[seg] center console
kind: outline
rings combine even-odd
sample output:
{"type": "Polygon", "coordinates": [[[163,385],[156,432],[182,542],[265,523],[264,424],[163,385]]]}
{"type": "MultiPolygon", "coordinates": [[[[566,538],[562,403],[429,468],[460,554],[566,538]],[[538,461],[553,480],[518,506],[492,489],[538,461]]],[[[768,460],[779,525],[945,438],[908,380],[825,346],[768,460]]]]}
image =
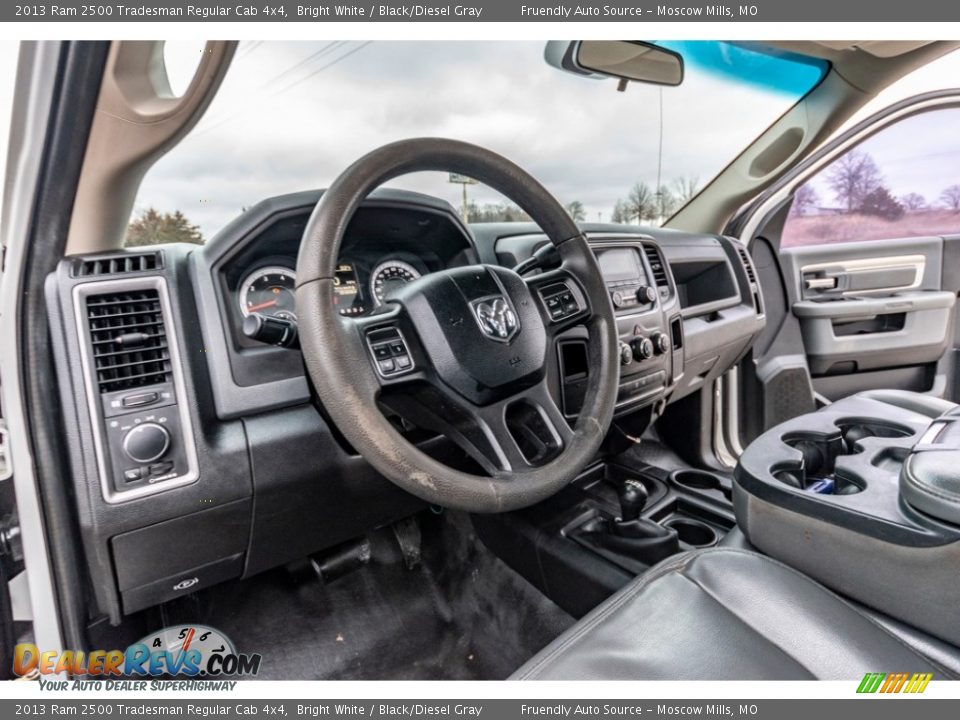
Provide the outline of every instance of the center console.
{"type": "Polygon", "coordinates": [[[734,500],[738,524],[754,546],[847,596],[955,644],[960,642],[960,527],[960,412],[952,408],[934,420],[922,405],[885,403],[882,394],[867,393],[840,400],[814,413],[797,417],[764,433],[746,448],[735,471],[734,500]]]}
{"type": "MultiPolygon", "coordinates": [[[[653,402],[662,397],[673,379],[675,369],[683,369],[683,336],[679,312],[675,310],[675,291],[659,248],[652,242],[645,243],[638,239],[593,239],[591,244],[608,290],[618,326],[621,369],[616,411],[622,412],[653,402]]],[[[579,414],[587,384],[586,338],[573,336],[560,341],[559,348],[562,403],[565,415],[572,419],[579,414]]]]}

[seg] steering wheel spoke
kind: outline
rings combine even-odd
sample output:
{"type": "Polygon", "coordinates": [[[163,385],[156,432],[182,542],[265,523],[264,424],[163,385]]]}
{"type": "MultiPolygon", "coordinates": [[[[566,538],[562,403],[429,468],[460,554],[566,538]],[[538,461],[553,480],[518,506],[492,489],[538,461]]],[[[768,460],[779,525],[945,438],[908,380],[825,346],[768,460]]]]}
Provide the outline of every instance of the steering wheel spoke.
{"type": "Polygon", "coordinates": [[[417,425],[443,435],[456,444],[491,476],[529,472],[557,457],[572,441],[573,431],[549,390],[546,381],[542,380],[534,386],[511,397],[483,406],[476,405],[434,383],[426,383],[415,389],[407,388],[401,393],[385,395],[382,399],[383,404],[417,425]]]}

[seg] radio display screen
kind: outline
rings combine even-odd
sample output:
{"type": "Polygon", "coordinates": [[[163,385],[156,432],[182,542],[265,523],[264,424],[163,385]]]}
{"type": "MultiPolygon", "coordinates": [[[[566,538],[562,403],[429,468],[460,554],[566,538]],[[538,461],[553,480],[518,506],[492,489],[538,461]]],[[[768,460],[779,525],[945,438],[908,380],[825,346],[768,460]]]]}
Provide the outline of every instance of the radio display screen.
{"type": "Polygon", "coordinates": [[[643,276],[637,251],[633,248],[617,248],[597,251],[597,259],[602,276],[606,282],[613,282],[635,280],[641,280],[643,276]]]}

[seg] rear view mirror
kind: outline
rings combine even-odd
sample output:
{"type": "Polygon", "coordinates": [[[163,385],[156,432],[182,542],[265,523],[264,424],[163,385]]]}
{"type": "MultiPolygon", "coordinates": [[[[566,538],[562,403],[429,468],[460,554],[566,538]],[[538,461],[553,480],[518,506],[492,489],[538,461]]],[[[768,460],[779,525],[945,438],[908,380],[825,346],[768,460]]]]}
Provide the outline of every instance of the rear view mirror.
{"type": "Polygon", "coordinates": [[[571,42],[561,41],[549,41],[545,50],[545,59],[550,65],[576,74],[600,78],[611,77],[626,81],[633,81],[660,85],[677,86],[683,82],[684,66],[682,56],[677,52],[643,41],[622,41],[584,40],[571,42]]]}

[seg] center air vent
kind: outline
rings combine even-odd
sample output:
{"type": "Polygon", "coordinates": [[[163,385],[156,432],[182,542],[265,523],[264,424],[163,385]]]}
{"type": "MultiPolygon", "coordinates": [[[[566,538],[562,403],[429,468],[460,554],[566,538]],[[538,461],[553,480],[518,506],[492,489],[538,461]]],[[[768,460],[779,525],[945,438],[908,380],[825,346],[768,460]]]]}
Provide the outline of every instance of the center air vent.
{"type": "Polygon", "coordinates": [[[87,319],[91,341],[93,362],[100,394],[166,382],[170,379],[171,365],[160,296],[156,288],[89,296],[86,300],[87,319]]]}
{"type": "Polygon", "coordinates": [[[757,280],[749,253],[745,247],[741,245],[736,245],[744,266],[748,279],[751,284],[756,284],[757,280]]]}
{"type": "Polygon", "coordinates": [[[74,270],[74,277],[84,277],[155,270],[162,266],[159,252],[127,254],[81,260],[76,263],[74,270]]]}
{"type": "Polygon", "coordinates": [[[669,291],[669,282],[666,268],[659,251],[657,247],[650,245],[644,245],[643,248],[652,272],[654,281],[658,289],[669,291]]]}

